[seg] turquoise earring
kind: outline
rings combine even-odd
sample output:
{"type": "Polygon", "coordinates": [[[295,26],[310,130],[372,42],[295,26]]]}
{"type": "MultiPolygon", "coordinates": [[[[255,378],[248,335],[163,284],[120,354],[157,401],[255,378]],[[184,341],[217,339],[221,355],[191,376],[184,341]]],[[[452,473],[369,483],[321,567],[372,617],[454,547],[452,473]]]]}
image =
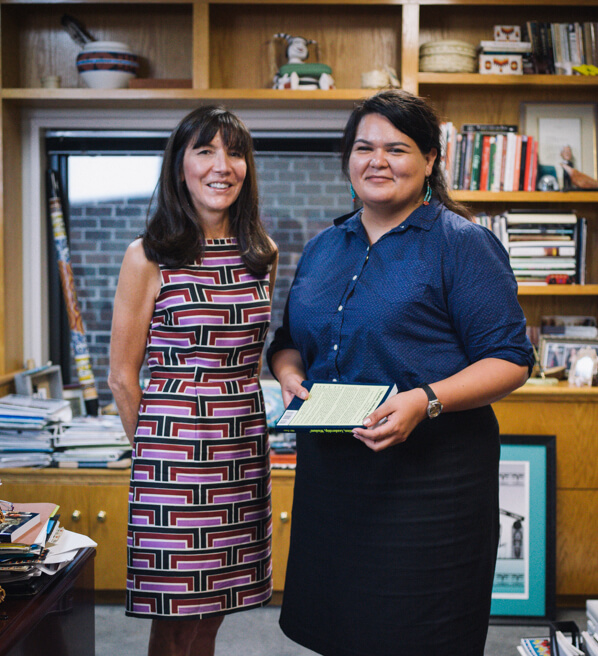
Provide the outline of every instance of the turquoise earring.
{"type": "Polygon", "coordinates": [[[429,178],[427,176],[426,178],[426,189],[423,201],[423,204],[427,206],[432,196],[432,190],[429,182],[429,178]]]}
{"type": "Polygon", "coordinates": [[[356,201],[356,194],[354,189],[352,183],[350,183],[350,192],[353,203],[357,202],[356,201]]]}

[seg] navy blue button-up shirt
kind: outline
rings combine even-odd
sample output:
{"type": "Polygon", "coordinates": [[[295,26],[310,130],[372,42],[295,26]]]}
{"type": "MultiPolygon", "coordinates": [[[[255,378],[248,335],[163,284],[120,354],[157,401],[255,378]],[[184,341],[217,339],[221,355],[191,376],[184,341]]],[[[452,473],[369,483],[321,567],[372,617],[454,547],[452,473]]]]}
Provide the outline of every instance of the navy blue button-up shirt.
{"type": "Polygon", "coordinates": [[[283,325],[277,330],[267,358],[279,350],[292,347],[300,351],[308,379],[344,382],[396,383],[400,391],[441,380],[484,358],[498,358],[531,368],[533,361],[532,347],[525,334],[525,319],[517,298],[517,286],[504,247],[492,232],[457,215],[434,199],[429,205],[419,207],[401,224],[385,234],[371,246],[361,220],[361,212],[335,220],[333,225],[308,242],[300,260],[286,306],[283,325]]]}

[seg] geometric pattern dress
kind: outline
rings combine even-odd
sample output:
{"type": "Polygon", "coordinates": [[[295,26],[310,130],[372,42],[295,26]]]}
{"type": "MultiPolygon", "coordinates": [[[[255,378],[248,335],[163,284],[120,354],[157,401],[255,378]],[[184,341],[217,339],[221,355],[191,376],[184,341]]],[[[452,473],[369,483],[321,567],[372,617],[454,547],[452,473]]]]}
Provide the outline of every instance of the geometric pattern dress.
{"type": "Polygon", "coordinates": [[[264,605],[271,599],[271,521],[269,447],[263,399],[257,375],[260,357],[270,321],[269,274],[257,278],[248,272],[241,259],[235,238],[207,240],[201,262],[178,268],[160,266],[162,283],[148,334],[148,365],[152,374],[143,394],[136,431],[129,500],[126,615],[151,618],[195,618],[225,614],[264,605]]]}

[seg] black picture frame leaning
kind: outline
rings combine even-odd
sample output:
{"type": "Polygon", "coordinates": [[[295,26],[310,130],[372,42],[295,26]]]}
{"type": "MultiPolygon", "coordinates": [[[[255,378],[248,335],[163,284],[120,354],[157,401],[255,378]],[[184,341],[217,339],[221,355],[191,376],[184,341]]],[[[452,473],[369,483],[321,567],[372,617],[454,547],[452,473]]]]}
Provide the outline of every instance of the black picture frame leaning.
{"type": "Polygon", "coordinates": [[[541,625],[548,624],[555,619],[556,609],[556,435],[524,435],[506,434],[500,436],[501,442],[500,473],[502,484],[499,502],[503,519],[502,526],[511,522],[511,535],[507,536],[501,531],[491,609],[491,624],[510,624],[541,625]],[[512,490],[507,488],[512,482],[512,490]]]}

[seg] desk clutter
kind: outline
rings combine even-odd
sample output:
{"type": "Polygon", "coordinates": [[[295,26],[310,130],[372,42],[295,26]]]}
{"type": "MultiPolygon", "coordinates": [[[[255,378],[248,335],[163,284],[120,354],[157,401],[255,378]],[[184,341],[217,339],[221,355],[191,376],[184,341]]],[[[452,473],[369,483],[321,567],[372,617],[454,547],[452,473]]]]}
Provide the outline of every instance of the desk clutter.
{"type": "Polygon", "coordinates": [[[571,621],[553,622],[548,625],[549,635],[541,637],[523,637],[517,647],[520,656],[598,656],[598,600],[587,599],[586,604],[587,630],[580,630],[577,624],[571,621]]]}
{"type": "Polygon", "coordinates": [[[68,400],[33,397],[21,394],[10,394],[0,398],[0,468],[15,467],[108,468],[126,469],[131,466],[131,448],[119,417],[112,415],[104,415],[96,417],[73,417],[71,405],[68,400]]]}
{"type": "Polygon", "coordinates": [[[42,575],[53,576],[75,558],[80,549],[98,545],[88,537],[69,531],[60,525],[59,505],[51,503],[14,503],[7,501],[0,501],[0,589],[4,590],[7,596],[28,596],[35,593],[39,587],[42,575]],[[25,516],[29,519],[28,530],[18,534],[17,540],[12,540],[11,529],[21,523],[25,516]]]}

